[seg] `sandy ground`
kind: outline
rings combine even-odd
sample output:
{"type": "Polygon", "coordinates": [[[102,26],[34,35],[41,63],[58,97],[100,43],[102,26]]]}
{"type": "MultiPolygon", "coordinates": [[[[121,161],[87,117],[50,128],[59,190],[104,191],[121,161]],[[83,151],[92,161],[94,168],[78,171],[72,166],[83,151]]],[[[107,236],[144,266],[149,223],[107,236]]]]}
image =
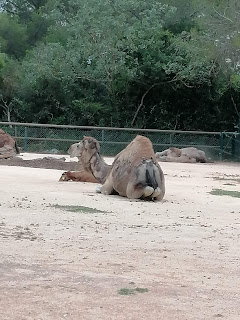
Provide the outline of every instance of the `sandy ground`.
{"type": "Polygon", "coordinates": [[[56,320],[60,319],[83,320],[159,320],[204,320],[221,318],[231,320],[240,320],[240,253],[239,249],[240,233],[240,199],[229,196],[218,196],[208,193],[215,188],[240,192],[240,164],[195,164],[161,163],[166,179],[166,194],[163,203],[134,201],[116,196],[106,196],[95,193],[95,184],[76,182],[58,182],[62,170],[17,167],[4,165],[0,167],[0,320],[56,320]],[[80,212],[75,205],[94,209],[88,213],[84,207],[80,212]]]}

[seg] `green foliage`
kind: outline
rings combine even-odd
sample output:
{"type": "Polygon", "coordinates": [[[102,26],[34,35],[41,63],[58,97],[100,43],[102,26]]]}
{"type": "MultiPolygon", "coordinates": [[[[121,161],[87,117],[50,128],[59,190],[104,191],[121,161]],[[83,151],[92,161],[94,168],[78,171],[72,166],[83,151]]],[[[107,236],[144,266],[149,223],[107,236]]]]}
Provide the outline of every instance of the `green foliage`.
{"type": "Polygon", "coordinates": [[[105,212],[100,210],[93,208],[82,206],[66,205],[61,205],[55,204],[57,205],[53,205],[52,207],[66,211],[74,212],[87,213],[91,214],[92,213],[100,213],[105,212]]]}
{"type": "Polygon", "coordinates": [[[19,24],[15,18],[11,17],[10,17],[4,13],[0,13],[0,46],[1,52],[3,52],[15,58],[20,58],[24,56],[25,52],[28,47],[26,31],[26,29],[23,25],[19,24]]]}
{"type": "Polygon", "coordinates": [[[0,50],[6,57],[0,56],[0,84],[3,98],[15,120],[33,122],[86,125],[127,126],[168,129],[213,130],[233,130],[238,120],[239,78],[238,62],[240,41],[239,30],[238,2],[234,0],[223,1],[169,0],[138,0],[111,0],[93,1],[61,0],[57,2],[50,0],[29,1],[17,0],[10,1],[2,0],[0,4],[4,11],[0,15],[0,50]]]}
{"type": "Polygon", "coordinates": [[[118,292],[119,295],[133,295],[137,293],[147,293],[149,290],[146,288],[140,288],[136,287],[138,288],[130,288],[132,289],[126,288],[121,288],[118,292]]]}
{"type": "Polygon", "coordinates": [[[222,195],[229,196],[239,198],[240,198],[240,192],[236,191],[225,190],[219,189],[213,189],[210,193],[210,194],[215,195],[224,196],[222,195]]]}

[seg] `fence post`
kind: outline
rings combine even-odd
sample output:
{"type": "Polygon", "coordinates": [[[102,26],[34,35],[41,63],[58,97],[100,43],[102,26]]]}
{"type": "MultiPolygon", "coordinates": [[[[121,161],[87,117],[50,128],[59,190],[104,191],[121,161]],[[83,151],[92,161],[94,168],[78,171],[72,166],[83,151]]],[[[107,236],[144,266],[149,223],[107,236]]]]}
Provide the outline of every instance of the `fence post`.
{"type": "Polygon", "coordinates": [[[170,146],[172,146],[173,136],[172,132],[171,134],[170,132],[169,142],[170,146]]]}
{"type": "Polygon", "coordinates": [[[103,155],[104,153],[104,149],[105,151],[104,144],[104,130],[102,130],[101,132],[101,136],[102,150],[103,155]]]}
{"type": "Polygon", "coordinates": [[[26,151],[27,149],[27,138],[28,134],[27,127],[25,127],[24,134],[24,145],[23,150],[26,151]]]}
{"type": "Polygon", "coordinates": [[[219,155],[220,161],[222,161],[223,151],[223,137],[224,133],[222,131],[220,134],[220,146],[219,155]]]}
{"type": "Polygon", "coordinates": [[[17,137],[17,126],[15,124],[14,129],[15,129],[14,132],[15,137],[17,137]]]}

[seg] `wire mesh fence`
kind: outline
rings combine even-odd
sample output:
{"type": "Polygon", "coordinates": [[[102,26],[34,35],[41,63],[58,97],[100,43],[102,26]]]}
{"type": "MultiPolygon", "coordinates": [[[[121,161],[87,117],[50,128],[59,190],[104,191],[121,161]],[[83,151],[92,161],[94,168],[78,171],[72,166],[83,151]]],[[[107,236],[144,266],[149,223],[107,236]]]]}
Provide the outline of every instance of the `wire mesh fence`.
{"type": "Polygon", "coordinates": [[[49,153],[54,153],[65,154],[70,145],[81,140],[85,136],[91,136],[95,138],[100,142],[101,148],[101,153],[105,156],[114,156],[119,152],[138,134],[145,135],[152,141],[155,152],[164,150],[171,146],[180,147],[178,148],[193,146],[203,150],[210,159],[215,160],[231,160],[240,161],[240,133],[212,132],[184,131],[145,129],[117,128],[101,127],[88,127],[78,126],[56,125],[33,124],[25,123],[14,123],[0,122],[0,127],[6,132],[12,135],[16,139],[18,144],[24,152],[49,153]]]}

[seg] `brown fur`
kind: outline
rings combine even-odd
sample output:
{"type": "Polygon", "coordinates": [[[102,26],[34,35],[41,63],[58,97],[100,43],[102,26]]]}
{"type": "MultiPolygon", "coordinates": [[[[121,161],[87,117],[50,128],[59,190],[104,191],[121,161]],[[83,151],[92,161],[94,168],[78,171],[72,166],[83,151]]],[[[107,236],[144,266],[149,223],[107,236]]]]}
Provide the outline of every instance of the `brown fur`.
{"type": "Polygon", "coordinates": [[[8,134],[6,133],[1,129],[0,130],[0,158],[11,158],[20,153],[15,140],[8,134]]]}
{"type": "Polygon", "coordinates": [[[91,173],[84,171],[67,171],[62,174],[59,180],[60,181],[76,181],[85,182],[98,183],[98,182],[93,176],[91,173]]]}
{"type": "Polygon", "coordinates": [[[125,196],[129,198],[147,198],[149,197],[161,201],[165,193],[165,187],[164,176],[155,156],[151,141],[148,138],[138,135],[130,144],[115,157],[113,164],[109,166],[104,162],[99,153],[99,144],[96,139],[89,137],[84,137],[77,147],[79,151],[78,156],[83,167],[91,171],[96,178],[100,181],[99,177],[104,177],[105,181],[100,191],[104,194],[111,194],[115,192],[122,196],[125,196]]]}
{"type": "Polygon", "coordinates": [[[169,150],[171,151],[171,155],[175,157],[180,157],[181,155],[181,150],[178,148],[174,147],[170,147],[169,150]]]}
{"type": "Polygon", "coordinates": [[[84,136],[81,142],[71,145],[68,151],[71,157],[78,157],[80,163],[83,169],[91,174],[102,184],[104,183],[109,172],[111,168],[111,165],[106,164],[100,154],[100,146],[99,142],[95,139],[91,137],[84,136]]]}
{"type": "Polygon", "coordinates": [[[188,156],[182,155],[178,157],[174,155],[168,154],[170,155],[164,156],[160,156],[162,157],[158,158],[158,161],[168,162],[172,162],[187,163],[196,163],[196,159],[194,158],[189,158],[188,156]]]}

